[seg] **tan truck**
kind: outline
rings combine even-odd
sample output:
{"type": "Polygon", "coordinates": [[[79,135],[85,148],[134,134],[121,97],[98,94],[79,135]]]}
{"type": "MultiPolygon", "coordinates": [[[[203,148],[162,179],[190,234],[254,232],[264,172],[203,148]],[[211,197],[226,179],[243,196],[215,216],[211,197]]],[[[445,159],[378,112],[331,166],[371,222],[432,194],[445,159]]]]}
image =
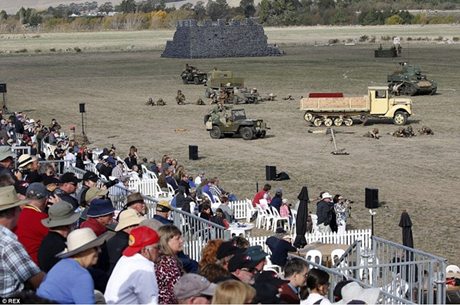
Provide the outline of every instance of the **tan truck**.
{"type": "Polygon", "coordinates": [[[305,111],[304,118],[307,122],[311,122],[315,126],[320,126],[324,123],[325,126],[329,127],[333,125],[338,126],[342,125],[351,126],[355,118],[364,123],[370,118],[392,118],[395,125],[405,125],[408,117],[412,114],[412,99],[396,97],[389,94],[389,90],[387,86],[374,86],[368,88],[368,94],[360,97],[345,97],[340,93],[311,93],[308,98],[302,98],[300,101],[300,110],[305,111]]]}

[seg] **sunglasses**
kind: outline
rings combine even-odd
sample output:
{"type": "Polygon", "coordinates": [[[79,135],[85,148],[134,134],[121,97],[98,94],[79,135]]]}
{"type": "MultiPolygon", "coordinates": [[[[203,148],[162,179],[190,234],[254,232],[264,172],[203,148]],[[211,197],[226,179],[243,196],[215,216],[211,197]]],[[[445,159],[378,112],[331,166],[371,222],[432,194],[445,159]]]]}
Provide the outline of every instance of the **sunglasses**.
{"type": "Polygon", "coordinates": [[[245,271],[251,273],[253,273],[257,270],[254,268],[243,268],[240,270],[245,271]]]}

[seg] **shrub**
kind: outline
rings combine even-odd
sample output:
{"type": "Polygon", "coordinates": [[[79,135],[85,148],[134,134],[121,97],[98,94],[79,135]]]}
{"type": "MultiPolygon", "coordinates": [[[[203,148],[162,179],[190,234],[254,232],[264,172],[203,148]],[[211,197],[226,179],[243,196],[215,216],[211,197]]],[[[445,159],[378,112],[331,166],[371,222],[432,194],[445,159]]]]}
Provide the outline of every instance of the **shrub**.
{"type": "Polygon", "coordinates": [[[375,36],[371,36],[370,42],[373,43],[377,42],[376,41],[376,37],[375,36]]]}
{"type": "Polygon", "coordinates": [[[74,50],[78,53],[82,51],[79,47],[74,47],[74,50]]]}
{"type": "Polygon", "coordinates": [[[41,49],[35,49],[34,52],[36,53],[40,53],[41,51],[41,49]]]}
{"type": "Polygon", "coordinates": [[[458,42],[460,39],[459,37],[455,36],[454,38],[453,36],[453,41],[458,42]]]}
{"type": "Polygon", "coordinates": [[[369,36],[367,35],[362,35],[361,37],[360,35],[359,42],[365,42],[369,40],[369,36]]]}
{"type": "Polygon", "coordinates": [[[433,39],[436,41],[442,41],[443,40],[443,36],[439,36],[436,38],[433,39]]]}
{"type": "Polygon", "coordinates": [[[381,40],[386,41],[390,41],[392,38],[388,35],[386,36],[381,36],[381,40]]]}
{"type": "Polygon", "coordinates": [[[55,48],[51,48],[50,51],[52,52],[56,52],[56,49],[55,48]]]}
{"type": "Polygon", "coordinates": [[[407,41],[412,41],[413,40],[412,37],[407,37],[407,41]]]}
{"type": "Polygon", "coordinates": [[[29,51],[26,49],[19,49],[21,50],[16,50],[15,53],[26,53],[29,51]]]}

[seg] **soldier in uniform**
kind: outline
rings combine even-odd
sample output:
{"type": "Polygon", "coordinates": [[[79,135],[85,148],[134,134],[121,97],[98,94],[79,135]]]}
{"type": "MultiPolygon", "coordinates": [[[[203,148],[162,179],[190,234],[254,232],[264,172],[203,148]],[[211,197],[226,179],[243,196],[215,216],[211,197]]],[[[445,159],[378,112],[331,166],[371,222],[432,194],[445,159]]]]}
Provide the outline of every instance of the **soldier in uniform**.
{"type": "Polygon", "coordinates": [[[281,99],[286,100],[293,100],[295,99],[291,96],[293,95],[288,95],[285,97],[281,99]]]}
{"type": "Polygon", "coordinates": [[[419,130],[419,134],[422,135],[434,135],[434,133],[431,128],[424,126],[423,125],[422,129],[419,130]]]}
{"type": "Polygon", "coordinates": [[[221,87],[220,92],[220,97],[219,95],[220,102],[224,103],[224,104],[228,103],[228,94],[225,87],[221,87]]]}
{"type": "Polygon", "coordinates": [[[369,131],[365,134],[364,133],[364,137],[366,137],[378,139],[380,138],[379,132],[378,128],[375,128],[369,131]]]}
{"type": "Polygon", "coordinates": [[[166,105],[166,102],[161,98],[159,98],[157,102],[157,106],[162,106],[166,105]]]}
{"type": "Polygon", "coordinates": [[[196,101],[196,105],[206,105],[206,103],[200,98],[196,101]]]}
{"type": "Polygon", "coordinates": [[[220,102],[215,106],[213,107],[209,113],[211,116],[212,121],[216,121],[220,119],[221,115],[220,113],[225,112],[225,107],[224,107],[222,102],[220,102]]]}
{"type": "Polygon", "coordinates": [[[155,106],[155,104],[152,98],[153,97],[149,97],[147,102],[146,105],[153,106],[155,106]]]}
{"type": "Polygon", "coordinates": [[[185,95],[180,91],[182,90],[178,90],[176,98],[176,101],[178,105],[183,105],[187,104],[185,102],[185,95]]]}
{"type": "Polygon", "coordinates": [[[217,95],[215,93],[211,93],[210,98],[211,98],[210,103],[211,104],[217,104],[217,95]]]}

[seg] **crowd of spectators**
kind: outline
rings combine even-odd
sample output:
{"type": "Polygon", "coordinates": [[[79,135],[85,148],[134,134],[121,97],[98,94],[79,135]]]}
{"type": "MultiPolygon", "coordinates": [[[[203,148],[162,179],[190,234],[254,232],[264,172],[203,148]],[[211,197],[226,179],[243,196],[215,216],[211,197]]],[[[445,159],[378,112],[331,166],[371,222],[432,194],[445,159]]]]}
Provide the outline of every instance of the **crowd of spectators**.
{"type": "MultiPolygon", "coordinates": [[[[15,120],[9,119],[2,126],[8,139],[0,149],[0,298],[22,298],[23,302],[40,300],[46,302],[92,304],[96,303],[145,304],[189,304],[274,303],[313,304],[309,300],[318,300],[317,294],[323,296],[327,290],[325,277],[308,269],[307,262],[299,258],[288,259],[288,252],[298,250],[291,245],[293,239],[281,228],[267,242],[272,252],[271,260],[283,268],[284,278],[273,271],[264,271],[268,254],[259,246],[251,246],[245,238],[236,235],[232,240],[210,239],[204,248],[200,262],[192,260],[184,252],[181,228],[172,225],[171,212],[176,208],[199,214],[203,218],[228,227],[234,217],[227,203],[236,199],[235,195],[222,189],[217,178],[207,179],[202,169],[194,180],[172,157],[164,156],[159,167],[152,158],[147,164],[147,159],[140,160],[136,148],[132,145],[124,162],[135,173],[143,164],[178,191],[173,202],[162,200],[156,204],[156,215],[148,220],[147,208],[141,193],[132,193],[127,196],[124,208],[117,212],[108,196],[107,185],[98,183],[100,176],[88,170],[80,180],[72,171],[59,175],[54,160],[61,158],[75,167],[80,159],[83,165],[93,159],[91,150],[71,140],[59,141],[57,135],[61,127],[54,118],[48,128],[38,124],[40,120],[27,119],[25,115],[15,114],[15,120]],[[56,145],[52,160],[40,167],[37,161],[48,159],[40,149],[16,156],[10,145],[27,145],[41,147],[45,138],[44,144],[56,145]],[[211,208],[214,195],[222,202],[214,215],[211,208]],[[191,202],[197,202],[196,211],[191,209],[191,202]],[[197,196],[198,190],[211,196],[197,196]],[[12,128],[26,123],[24,129],[12,128]],[[75,158],[67,156],[76,153],[75,158]]],[[[114,176],[123,180],[126,174],[123,162],[117,162],[116,150],[113,146],[99,154],[96,167],[99,175],[114,176]]],[[[274,208],[283,210],[282,191],[278,190],[274,198],[274,208]]],[[[269,200],[271,186],[267,185],[255,198],[269,200]]],[[[326,192],[321,199],[331,199],[326,192]]]]}

